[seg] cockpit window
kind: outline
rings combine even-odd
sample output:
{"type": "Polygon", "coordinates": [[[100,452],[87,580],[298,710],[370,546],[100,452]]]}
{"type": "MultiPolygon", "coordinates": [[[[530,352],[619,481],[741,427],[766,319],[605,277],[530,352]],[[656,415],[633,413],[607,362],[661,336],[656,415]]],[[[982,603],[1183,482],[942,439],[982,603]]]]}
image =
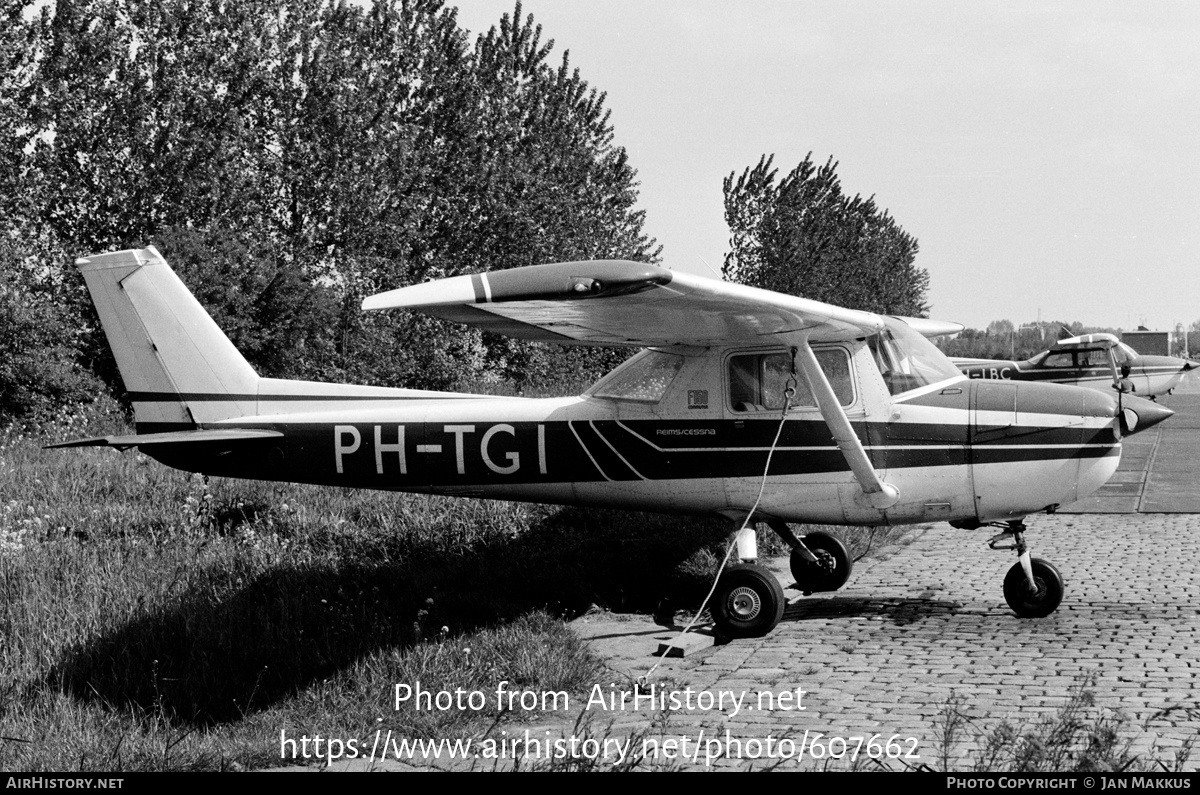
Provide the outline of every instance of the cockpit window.
{"type": "Polygon", "coordinates": [[[1105,349],[1087,349],[1076,352],[1077,366],[1093,368],[1098,367],[1110,367],[1109,351],[1105,349]]]}
{"type": "Polygon", "coordinates": [[[1044,367],[1061,368],[1067,368],[1074,367],[1074,359],[1072,353],[1068,352],[1060,352],[1056,353],[1048,353],[1039,364],[1044,367]]]}
{"type": "Polygon", "coordinates": [[[868,338],[867,343],[891,394],[896,395],[921,387],[960,377],[961,373],[932,343],[898,318],[885,318],[886,329],[868,338]]]}
{"type": "Polygon", "coordinates": [[[1113,352],[1118,366],[1133,362],[1138,356],[1137,352],[1123,342],[1119,342],[1113,347],[1113,352]]]}
{"type": "Polygon", "coordinates": [[[590,394],[594,397],[652,403],[659,402],[678,373],[684,361],[682,356],[647,349],[631,359],[613,372],[594,387],[590,394]]]}
{"type": "MultiPolygon", "coordinates": [[[[1110,350],[1106,348],[1059,351],[1046,351],[1030,359],[1029,363],[1036,366],[1061,368],[1078,367],[1110,367],[1110,350]]],[[[1133,361],[1138,354],[1126,344],[1118,342],[1110,349],[1118,367],[1133,361]]]]}
{"type": "MultiPolygon", "coordinates": [[[[731,356],[728,362],[729,405],[735,412],[782,410],[785,403],[785,390],[792,373],[791,353],[787,352],[765,354],[747,354],[731,356]]],[[[850,373],[850,363],[846,350],[839,348],[813,350],[817,360],[843,406],[850,406],[854,400],[854,391],[850,373]]],[[[802,375],[797,374],[795,391],[790,407],[815,407],[816,402],[802,375]]]]}

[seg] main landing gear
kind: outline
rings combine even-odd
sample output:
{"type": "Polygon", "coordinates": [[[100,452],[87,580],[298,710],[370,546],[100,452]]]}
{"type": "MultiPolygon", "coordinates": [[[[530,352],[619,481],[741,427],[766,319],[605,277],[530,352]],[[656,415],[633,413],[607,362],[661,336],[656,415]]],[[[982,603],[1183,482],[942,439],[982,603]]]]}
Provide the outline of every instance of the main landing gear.
{"type": "MultiPolygon", "coordinates": [[[[760,637],[770,632],[781,620],[786,602],[781,585],[773,573],[753,562],[757,557],[755,528],[747,525],[738,540],[739,563],[728,567],[721,576],[714,594],[711,611],[718,633],[727,638],[760,637]]],[[[769,520],[767,524],[791,547],[790,567],[798,588],[806,595],[817,592],[838,590],[848,580],[852,566],[847,550],[837,537],[821,532],[808,533],[803,539],[797,538],[783,521],[769,520]]]]}
{"type": "Polygon", "coordinates": [[[1044,617],[1054,612],[1061,603],[1065,590],[1062,576],[1055,566],[1046,560],[1031,557],[1024,539],[1024,533],[1027,528],[1022,520],[1013,520],[1005,524],[993,523],[993,526],[1006,527],[1005,531],[994,536],[988,542],[990,548],[998,550],[1015,550],[1019,561],[1011,567],[1004,578],[1003,590],[1006,601],[1017,615],[1028,618],[1044,617]]]}
{"type": "Polygon", "coordinates": [[[740,563],[728,567],[722,574],[713,597],[711,613],[718,632],[728,638],[760,637],[770,632],[781,620],[785,604],[783,590],[774,574],[759,565],[751,563],[740,563]]]}

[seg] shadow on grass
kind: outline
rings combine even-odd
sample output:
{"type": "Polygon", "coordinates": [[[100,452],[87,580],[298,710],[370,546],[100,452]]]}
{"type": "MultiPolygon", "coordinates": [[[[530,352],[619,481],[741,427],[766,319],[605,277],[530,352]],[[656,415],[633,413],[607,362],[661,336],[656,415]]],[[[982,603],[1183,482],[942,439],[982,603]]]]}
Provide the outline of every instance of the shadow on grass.
{"type": "Polygon", "coordinates": [[[80,699],[192,726],[228,722],[270,706],[380,650],[405,649],[423,639],[451,638],[470,630],[504,623],[536,609],[571,618],[595,604],[616,611],[651,610],[662,597],[698,603],[709,584],[702,568],[686,563],[701,549],[721,549],[731,527],[719,521],[566,508],[514,538],[492,538],[459,555],[435,555],[408,548],[387,549],[387,540],[341,538],[337,562],[277,567],[241,581],[238,574],[215,566],[194,575],[180,596],[65,654],[49,675],[47,684],[80,699]]]}

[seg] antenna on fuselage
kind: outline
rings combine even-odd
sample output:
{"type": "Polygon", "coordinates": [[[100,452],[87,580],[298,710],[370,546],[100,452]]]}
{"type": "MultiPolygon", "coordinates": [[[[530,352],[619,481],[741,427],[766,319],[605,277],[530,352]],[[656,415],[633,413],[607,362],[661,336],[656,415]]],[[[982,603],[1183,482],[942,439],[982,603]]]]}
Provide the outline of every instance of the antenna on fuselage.
{"type": "Polygon", "coordinates": [[[723,275],[717,271],[702,257],[698,255],[698,258],[718,279],[723,281],[724,279],[723,275]]]}

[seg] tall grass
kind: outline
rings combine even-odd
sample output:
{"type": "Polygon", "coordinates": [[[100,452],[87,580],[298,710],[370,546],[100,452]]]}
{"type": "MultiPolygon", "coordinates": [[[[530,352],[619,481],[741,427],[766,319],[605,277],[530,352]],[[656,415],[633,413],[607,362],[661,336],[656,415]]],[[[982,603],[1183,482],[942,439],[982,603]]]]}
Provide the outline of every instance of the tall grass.
{"type": "Polygon", "coordinates": [[[582,691],[601,677],[601,665],[561,621],[595,605],[614,610],[650,610],[666,595],[685,601],[704,590],[704,572],[681,564],[719,551],[729,528],[723,523],[673,517],[219,480],[172,471],[133,451],[41,449],[41,445],[69,437],[124,432],[120,412],[113,409],[70,418],[35,433],[10,429],[0,433],[0,731],[9,767],[28,770],[218,769],[279,763],[279,731],[344,736],[384,727],[408,736],[453,736],[510,718],[491,708],[480,712],[393,710],[393,684],[420,680],[426,688],[492,688],[504,678],[515,688],[582,691]]]}
{"type": "Polygon", "coordinates": [[[1097,681],[1095,673],[1085,673],[1077,678],[1068,691],[1066,702],[1055,712],[1030,722],[1003,720],[993,726],[982,726],[970,716],[971,708],[959,695],[952,696],[943,707],[940,719],[934,728],[938,748],[937,761],[942,771],[966,770],[983,773],[1008,772],[1020,773],[1071,772],[1181,772],[1187,768],[1194,742],[1186,743],[1166,758],[1155,749],[1141,755],[1133,750],[1133,729],[1127,715],[1100,705],[1095,694],[1097,681]]]}

